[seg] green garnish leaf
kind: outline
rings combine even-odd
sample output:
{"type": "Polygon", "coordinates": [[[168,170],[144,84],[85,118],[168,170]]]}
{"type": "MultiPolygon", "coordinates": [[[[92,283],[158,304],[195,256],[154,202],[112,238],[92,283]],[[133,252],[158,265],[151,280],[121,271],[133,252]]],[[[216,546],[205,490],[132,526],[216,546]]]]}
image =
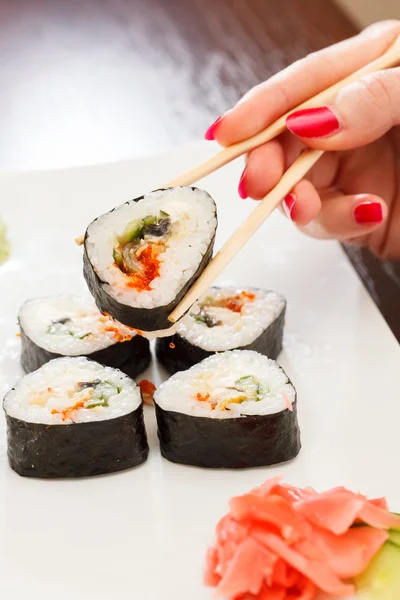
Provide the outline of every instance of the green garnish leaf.
{"type": "Polygon", "coordinates": [[[265,387],[259,382],[255,376],[252,375],[243,376],[235,381],[235,386],[237,390],[246,393],[251,396],[253,400],[257,402],[261,401],[266,393],[265,387]]]}
{"type": "Polygon", "coordinates": [[[246,375],[248,376],[243,376],[237,380],[235,382],[235,386],[239,386],[246,387],[253,386],[255,387],[259,385],[259,383],[257,379],[252,375],[246,375]]]}
{"type": "Polygon", "coordinates": [[[157,223],[157,217],[156,217],[152,215],[147,215],[149,216],[144,217],[142,221],[142,228],[148,225],[152,225],[157,223]]]}
{"type": "MultiPolygon", "coordinates": [[[[125,228],[122,234],[117,238],[120,245],[124,246],[128,243],[132,242],[137,239],[144,239],[144,229],[150,225],[156,225],[158,222],[158,218],[153,215],[149,215],[140,220],[135,220],[130,222],[125,228]]],[[[122,262],[123,257],[121,252],[116,248],[113,251],[113,257],[116,263],[120,266],[122,262]]],[[[160,214],[164,214],[165,216],[169,216],[164,211],[160,211],[160,214]]]]}
{"type": "MultiPolygon", "coordinates": [[[[69,335],[78,339],[83,339],[88,336],[91,335],[91,332],[90,332],[83,334],[78,333],[80,332],[76,332],[69,330],[63,332],[66,333],[69,335]]],[[[58,333],[62,333],[61,331],[58,333]]]]}
{"type": "Polygon", "coordinates": [[[189,315],[197,321],[200,322],[205,323],[206,321],[206,319],[202,316],[200,314],[196,314],[192,312],[190,312],[189,315]]]}
{"type": "Polygon", "coordinates": [[[115,389],[116,389],[118,394],[122,391],[122,387],[117,386],[117,385],[112,382],[108,380],[106,380],[105,379],[104,384],[108,384],[106,385],[111,386],[115,389]]]}
{"type": "Polygon", "coordinates": [[[121,388],[114,384],[113,382],[105,380],[105,381],[98,383],[93,390],[91,397],[85,404],[85,408],[93,408],[99,406],[107,407],[109,404],[110,397],[120,393],[121,388]]]}
{"type": "Polygon", "coordinates": [[[118,240],[122,246],[132,241],[135,239],[140,238],[142,233],[143,227],[143,220],[134,220],[129,223],[125,228],[121,236],[118,237],[118,240]]]}
{"type": "Polygon", "coordinates": [[[113,251],[113,258],[116,264],[119,266],[122,264],[123,260],[123,256],[121,251],[116,248],[114,248],[113,251]]]}
{"type": "Polygon", "coordinates": [[[169,217],[170,215],[170,214],[162,210],[160,210],[160,216],[165,217],[169,217]]]}
{"type": "Polygon", "coordinates": [[[85,402],[84,407],[89,409],[94,408],[100,406],[107,407],[108,405],[108,400],[105,398],[93,398],[85,402]]]}

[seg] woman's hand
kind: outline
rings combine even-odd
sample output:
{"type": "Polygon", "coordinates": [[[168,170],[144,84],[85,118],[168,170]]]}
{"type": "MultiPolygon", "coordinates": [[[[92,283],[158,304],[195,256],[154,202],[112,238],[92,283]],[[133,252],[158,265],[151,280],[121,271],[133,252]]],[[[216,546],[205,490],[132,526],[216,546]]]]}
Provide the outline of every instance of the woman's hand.
{"type": "MultiPolygon", "coordinates": [[[[329,105],[295,112],[287,120],[288,132],[252,151],[247,157],[247,163],[239,183],[239,196],[261,199],[275,186],[284,172],[306,146],[327,151],[305,179],[299,182],[283,203],[284,212],[307,234],[320,238],[331,238],[367,246],[380,258],[400,258],[400,138],[398,125],[400,125],[400,66],[367,76],[343,89],[329,105]]],[[[308,56],[248,92],[238,104],[215,122],[206,133],[206,139],[215,139],[224,147],[252,136],[266,127],[283,114],[383,54],[400,33],[400,22],[391,21],[376,24],[363,31],[360,35],[308,56]]]]}

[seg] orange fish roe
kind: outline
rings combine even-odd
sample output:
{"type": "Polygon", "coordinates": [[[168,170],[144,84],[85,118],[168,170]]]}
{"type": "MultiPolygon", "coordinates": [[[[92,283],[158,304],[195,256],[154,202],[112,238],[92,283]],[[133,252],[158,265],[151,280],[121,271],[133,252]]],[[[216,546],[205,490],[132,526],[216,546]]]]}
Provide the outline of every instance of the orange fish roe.
{"type": "Polygon", "coordinates": [[[153,397],[155,390],[156,392],[156,387],[151,381],[144,379],[145,380],[141,380],[138,384],[142,393],[143,402],[146,404],[151,405],[153,404],[153,397]]]}
{"type": "Polygon", "coordinates": [[[21,337],[21,335],[22,334],[18,333],[17,332],[16,337],[21,337]]]}
{"type": "MultiPolygon", "coordinates": [[[[119,327],[119,323],[114,319],[106,312],[103,312],[100,318],[100,322],[105,323],[105,331],[109,332],[113,332],[115,339],[119,342],[128,341],[132,339],[133,335],[126,334],[122,334],[119,327]]],[[[137,333],[140,335],[142,333],[140,331],[129,327],[124,324],[124,328],[137,333]]]]}
{"type": "Polygon", "coordinates": [[[156,244],[149,244],[140,249],[140,254],[137,258],[144,268],[144,274],[138,273],[129,275],[129,279],[127,286],[139,290],[137,291],[147,290],[151,290],[150,284],[159,274],[160,263],[157,257],[161,251],[156,244]]]}
{"type": "Polygon", "coordinates": [[[87,399],[77,402],[76,404],[61,411],[54,409],[51,412],[51,414],[61,414],[61,417],[63,421],[70,418],[71,413],[76,410],[78,410],[83,407],[85,402],[87,399]]]}
{"type": "Polygon", "coordinates": [[[131,340],[133,336],[132,336],[128,334],[125,335],[121,333],[118,327],[114,325],[108,325],[105,327],[105,331],[109,332],[113,332],[114,334],[115,339],[119,342],[127,341],[131,340]]]}
{"type": "Polygon", "coordinates": [[[173,349],[175,348],[175,344],[172,342],[170,342],[169,345],[170,348],[173,349]]]}
{"type": "Polygon", "coordinates": [[[210,396],[210,394],[209,393],[203,394],[202,395],[199,391],[196,395],[196,399],[199,401],[203,402],[207,402],[209,400],[210,396]]]}
{"type": "Polygon", "coordinates": [[[243,291],[241,293],[234,296],[227,297],[217,301],[216,305],[221,307],[226,308],[234,312],[241,312],[242,309],[246,300],[250,301],[250,302],[254,301],[256,297],[254,293],[243,291]]]}

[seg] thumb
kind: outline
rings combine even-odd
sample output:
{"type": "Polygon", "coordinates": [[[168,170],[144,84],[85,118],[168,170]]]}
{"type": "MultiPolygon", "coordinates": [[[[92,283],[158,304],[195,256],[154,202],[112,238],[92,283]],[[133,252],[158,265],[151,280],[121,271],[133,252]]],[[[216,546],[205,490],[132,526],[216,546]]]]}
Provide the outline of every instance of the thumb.
{"type": "Polygon", "coordinates": [[[308,146],[326,151],[333,150],[348,150],[371,143],[381,137],[394,126],[400,124],[400,68],[394,68],[383,71],[379,71],[343,88],[332,103],[328,106],[323,106],[296,111],[287,118],[287,128],[298,137],[308,146]]]}

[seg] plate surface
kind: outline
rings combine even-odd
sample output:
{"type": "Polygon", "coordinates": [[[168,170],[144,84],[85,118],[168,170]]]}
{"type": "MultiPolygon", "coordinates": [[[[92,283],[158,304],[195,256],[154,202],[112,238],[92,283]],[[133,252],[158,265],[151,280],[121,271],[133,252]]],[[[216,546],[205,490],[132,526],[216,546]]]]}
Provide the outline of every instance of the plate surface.
{"type": "MultiPolygon", "coordinates": [[[[151,451],[148,462],[134,470],[92,479],[47,481],[20,478],[7,465],[4,418],[0,415],[0,596],[9,599],[49,600],[126,599],[207,600],[213,593],[202,585],[203,558],[218,519],[226,511],[228,499],[281,472],[288,482],[322,489],[340,484],[373,496],[386,495],[392,508],[400,511],[400,485],[398,480],[399,380],[400,349],[396,341],[337,243],[308,240],[277,212],[262,227],[222,275],[220,283],[258,286],[278,290],[289,299],[284,350],[279,360],[297,388],[303,448],[297,460],[283,466],[242,471],[203,470],[171,464],[161,458],[158,448],[153,410],[146,407],[146,420],[151,451]]],[[[41,173],[7,174],[0,176],[0,213],[7,222],[13,255],[0,269],[0,396],[8,390],[21,375],[16,317],[19,306],[27,298],[43,294],[86,291],[82,270],[82,250],[72,242],[95,216],[151,188],[159,187],[180,172],[204,159],[215,150],[212,144],[203,144],[160,156],[111,165],[41,173]]],[[[220,246],[255,205],[237,198],[236,187],[242,164],[231,164],[201,183],[217,200],[220,223],[216,247],[220,246]]],[[[158,384],[166,375],[153,364],[146,376],[158,384]]]]}

